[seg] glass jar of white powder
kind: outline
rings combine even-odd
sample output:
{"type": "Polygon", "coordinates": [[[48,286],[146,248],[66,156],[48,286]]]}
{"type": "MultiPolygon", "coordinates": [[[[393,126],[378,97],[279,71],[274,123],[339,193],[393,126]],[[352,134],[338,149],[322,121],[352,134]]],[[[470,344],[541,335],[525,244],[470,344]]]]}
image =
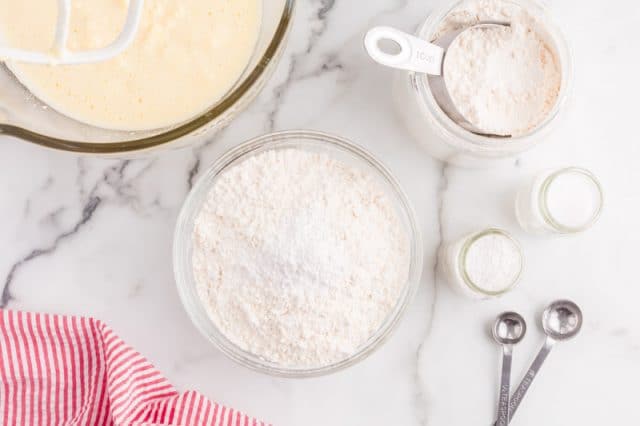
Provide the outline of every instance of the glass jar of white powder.
{"type": "Polygon", "coordinates": [[[475,299],[484,299],[501,296],[512,289],[518,282],[522,273],[524,261],[521,246],[508,232],[497,228],[490,228],[482,231],[470,234],[444,247],[441,254],[442,260],[442,267],[446,280],[455,291],[465,296],[475,299]]]}
{"type": "Polygon", "coordinates": [[[416,291],[422,270],[422,243],[413,210],[398,183],[384,166],[363,149],[339,137],[311,131],[287,131],[262,136],[232,149],[208,169],[189,194],[177,221],[173,251],[174,269],[179,295],[190,317],[199,330],[226,355],[246,367],[277,376],[302,377],[326,374],[349,366],[369,355],[386,339],[397,324],[416,291]]]}
{"type": "MultiPolygon", "coordinates": [[[[502,159],[520,154],[542,140],[558,122],[566,103],[571,84],[572,68],[570,53],[564,38],[553,22],[543,6],[528,0],[463,0],[434,11],[417,31],[417,36],[425,40],[433,40],[448,32],[468,27],[481,22],[490,21],[510,22],[524,13],[530,21],[527,25],[537,32],[557,63],[559,83],[555,97],[542,119],[527,131],[505,137],[489,136],[470,132],[454,122],[440,107],[433,95],[426,74],[396,70],[393,84],[394,98],[401,117],[412,136],[424,146],[432,156],[447,162],[466,167],[488,167],[502,159]]],[[[487,68],[496,71],[495,81],[501,84],[508,84],[500,69],[493,69],[505,58],[499,57],[487,68]]],[[[491,94],[493,88],[488,86],[484,93],[489,105],[502,101],[491,94]]],[[[506,108],[497,108],[517,119],[527,114],[527,110],[513,114],[506,108]]],[[[476,105],[466,105],[466,110],[473,112],[481,106],[474,92],[476,105]]],[[[459,86],[463,87],[467,83],[465,78],[459,86]]],[[[488,123],[492,117],[485,117],[488,123]]],[[[531,57],[535,57],[535,52],[531,52],[531,57]]],[[[521,84],[514,82],[516,88],[521,84]]],[[[509,93],[509,88],[503,92],[509,93]]]]}
{"type": "Polygon", "coordinates": [[[525,183],[520,189],[516,197],[516,216],[523,229],[531,233],[542,234],[569,234],[581,232],[592,226],[597,220],[601,212],[603,204],[603,190],[598,180],[593,173],[585,169],[577,167],[568,167],[543,171],[525,183]]]}

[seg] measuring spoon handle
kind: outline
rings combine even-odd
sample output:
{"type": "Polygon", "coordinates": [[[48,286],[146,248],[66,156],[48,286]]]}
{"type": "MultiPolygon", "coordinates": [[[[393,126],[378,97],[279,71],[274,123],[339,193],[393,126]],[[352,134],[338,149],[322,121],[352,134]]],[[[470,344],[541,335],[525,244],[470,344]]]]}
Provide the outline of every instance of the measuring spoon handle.
{"type": "MultiPolygon", "coordinates": [[[[521,402],[545,360],[549,354],[556,341],[549,337],[547,337],[542,347],[513,394],[510,399],[509,406],[509,422],[512,419],[521,402]]],[[[492,425],[494,426],[498,426],[500,418],[492,425]]]]}
{"type": "Polygon", "coordinates": [[[378,26],[371,29],[367,32],[364,41],[365,48],[370,57],[380,64],[393,68],[412,71],[434,75],[441,75],[442,69],[442,63],[444,55],[444,49],[441,47],[407,33],[391,27],[378,26]],[[388,53],[381,49],[380,44],[382,40],[393,41],[399,50],[393,53],[388,53]]]}
{"type": "Polygon", "coordinates": [[[501,369],[501,377],[499,393],[498,414],[497,426],[507,426],[510,418],[509,413],[510,408],[509,404],[510,386],[510,380],[513,349],[511,345],[504,345],[503,348],[502,364],[501,369]]]}
{"type": "Polygon", "coordinates": [[[510,402],[510,421],[512,418],[516,411],[545,360],[549,354],[556,341],[549,337],[547,337],[542,347],[523,378],[511,397],[510,402]]]}

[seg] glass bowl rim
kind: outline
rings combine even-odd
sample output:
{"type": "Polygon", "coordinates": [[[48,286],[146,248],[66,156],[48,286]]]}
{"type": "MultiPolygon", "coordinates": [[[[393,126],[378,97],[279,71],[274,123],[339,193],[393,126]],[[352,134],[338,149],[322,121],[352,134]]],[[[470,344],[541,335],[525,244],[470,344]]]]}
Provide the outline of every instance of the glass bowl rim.
{"type": "Polygon", "coordinates": [[[270,65],[278,61],[293,22],[294,8],[297,0],[284,0],[284,7],[275,31],[266,49],[249,74],[217,103],[188,121],[175,127],[171,127],[155,135],[130,140],[114,142],[88,142],[59,138],[40,133],[18,125],[7,123],[0,123],[0,134],[13,137],[53,149],[78,153],[97,154],[106,155],[110,154],[133,153],[147,150],[168,144],[204,128],[218,118],[222,118],[230,111],[256,86],[260,84],[270,65]]]}
{"type": "Polygon", "coordinates": [[[419,286],[422,273],[423,255],[422,237],[418,227],[415,213],[406,195],[395,178],[384,165],[363,148],[343,138],[316,131],[300,130],[291,130],[266,134],[247,141],[229,150],[211,165],[198,180],[188,195],[179,214],[174,233],[173,254],[173,265],[176,284],[182,304],[191,320],[201,334],[230,359],[247,368],[273,376],[296,378],[311,377],[324,375],[344,369],[362,360],[373,353],[392,334],[415,295],[419,286]],[[213,180],[217,176],[229,167],[253,153],[262,152],[272,149],[288,148],[318,147],[325,152],[336,150],[366,164],[385,182],[386,188],[393,191],[392,202],[400,214],[408,233],[410,248],[410,264],[408,277],[396,305],[375,333],[352,355],[329,365],[307,368],[282,366],[262,359],[255,355],[241,349],[222,334],[209,318],[196,293],[194,282],[189,282],[185,269],[184,260],[191,234],[189,224],[190,218],[196,214],[213,180]],[[208,332],[207,327],[211,327],[217,335],[208,332]]]}

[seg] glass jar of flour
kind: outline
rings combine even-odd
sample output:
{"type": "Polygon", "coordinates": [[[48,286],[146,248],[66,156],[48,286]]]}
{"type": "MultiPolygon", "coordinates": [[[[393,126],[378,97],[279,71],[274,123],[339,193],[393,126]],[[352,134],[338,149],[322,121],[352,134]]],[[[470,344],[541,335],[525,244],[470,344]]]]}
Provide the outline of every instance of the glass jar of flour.
{"type": "MultiPolygon", "coordinates": [[[[452,81],[447,75],[447,52],[451,52],[450,57],[458,56],[457,65],[474,67],[477,61],[472,57],[467,61],[463,55],[470,52],[457,52],[454,56],[454,43],[445,51],[443,73],[447,88],[458,109],[471,115],[478,115],[479,122],[488,123],[495,122],[495,117],[488,116],[486,109],[492,108],[511,120],[526,120],[530,111],[511,107],[525,99],[534,91],[537,104],[531,107],[541,109],[541,103],[546,103],[544,113],[532,121],[530,127],[520,128],[508,135],[498,132],[473,132],[462,127],[445,113],[432,93],[433,81],[428,74],[397,70],[393,84],[394,98],[401,117],[414,138],[427,148],[432,156],[456,165],[471,167],[488,167],[500,160],[523,152],[544,138],[559,120],[570,90],[572,70],[570,53],[564,38],[552,22],[545,8],[538,4],[527,0],[463,0],[434,11],[417,31],[417,38],[432,41],[439,40],[446,34],[487,22],[503,22],[507,30],[519,31],[526,38],[535,31],[538,45],[528,44],[528,54],[518,45],[509,46],[509,52],[481,51],[470,51],[479,58],[487,58],[481,69],[458,69],[459,81],[452,81]],[[523,83],[514,79],[508,65],[503,69],[505,61],[520,61],[519,65],[526,65],[527,58],[518,58],[520,54],[533,58],[546,55],[553,61],[556,72],[555,86],[546,93],[539,93],[548,83],[532,84],[529,78],[522,80],[530,86],[519,92],[518,98],[506,99],[512,91],[511,83],[518,91],[523,83]],[[472,79],[467,77],[473,72],[482,86],[466,86],[472,79]]],[[[473,49],[487,43],[475,43],[471,40],[461,40],[459,48],[473,49]]],[[[542,57],[540,66],[548,68],[547,60],[542,57]]],[[[534,69],[530,75],[540,77],[534,69]]],[[[497,41],[489,38],[490,43],[497,41]]]]}

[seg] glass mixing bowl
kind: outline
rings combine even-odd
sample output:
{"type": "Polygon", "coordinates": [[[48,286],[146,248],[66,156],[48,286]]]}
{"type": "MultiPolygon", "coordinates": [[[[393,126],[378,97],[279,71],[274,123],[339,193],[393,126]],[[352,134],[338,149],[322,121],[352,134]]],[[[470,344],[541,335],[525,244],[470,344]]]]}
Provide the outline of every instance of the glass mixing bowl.
{"type": "Polygon", "coordinates": [[[13,136],[26,141],[61,150],[105,155],[137,152],[166,147],[178,147],[188,145],[213,134],[227,124],[255,98],[273,72],[281,56],[292,23],[295,0],[262,0],[263,12],[260,35],[250,62],[234,87],[220,100],[205,111],[185,122],[166,128],[137,132],[109,130],[91,126],[72,119],[56,111],[38,99],[22,85],[5,65],[0,65],[0,135],[13,136]]]}
{"type": "Polygon", "coordinates": [[[267,374],[290,377],[304,377],[328,374],[349,366],[365,358],[381,345],[396,326],[414,295],[420,280],[423,258],[421,237],[416,223],[415,216],[407,198],[395,179],[383,165],[362,148],[338,137],[316,132],[304,131],[286,131],[262,136],[247,142],[233,149],[216,161],[204,174],[187,197],[177,222],[174,238],[173,256],[174,270],[178,291],[184,307],[200,332],[230,358],[242,365],[267,374]],[[326,153],[343,162],[367,171],[372,174],[386,191],[405,227],[410,243],[410,267],[408,279],[395,306],[378,330],[354,354],[336,363],[310,368],[292,368],[270,362],[240,348],[221,333],[210,318],[199,298],[192,267],[193,234],[194,222],[210,190],[218,177],[227,169],[252,156],[268,150],[294,148],[326,153]]]}

